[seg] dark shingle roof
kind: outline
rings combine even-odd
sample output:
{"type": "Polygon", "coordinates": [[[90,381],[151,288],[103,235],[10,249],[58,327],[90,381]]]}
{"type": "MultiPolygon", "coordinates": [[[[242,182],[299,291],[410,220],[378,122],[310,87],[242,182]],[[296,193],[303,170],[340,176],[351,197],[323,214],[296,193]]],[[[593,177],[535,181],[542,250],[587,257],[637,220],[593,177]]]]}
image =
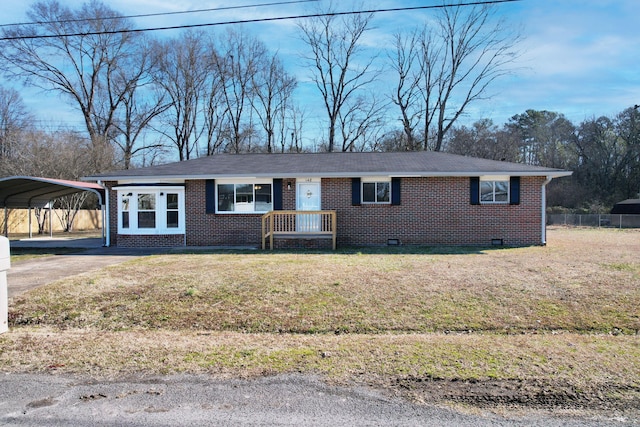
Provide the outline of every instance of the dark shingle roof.
{"type": "Polygon", "coordinates": [[[262,154],[223,154],[144,168],[108,172],[87,177],[87,180],[148,179],[160,178],[169,179],[201,179],[243,177],[263,177],[284,178],[301,176],[310,177],[353,177],[383,175],[396,176],[466,176],[489,175],[549,176],[556,177],[570,175],[569,171],[455,155],[441,152],[424,151],[420,152],[373,152],[262,154]]]}

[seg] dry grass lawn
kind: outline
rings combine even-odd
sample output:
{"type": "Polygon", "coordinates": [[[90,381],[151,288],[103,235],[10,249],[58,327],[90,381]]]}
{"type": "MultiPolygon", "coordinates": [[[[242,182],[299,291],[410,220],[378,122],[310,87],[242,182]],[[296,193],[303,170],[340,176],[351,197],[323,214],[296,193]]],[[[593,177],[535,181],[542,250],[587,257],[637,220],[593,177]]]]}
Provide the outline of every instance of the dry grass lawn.
{"type": "Polygon", "coordinates": [[[547,247],[511,248],[398,248],[343,250],[336,253],[238,252],[179,254],[148,257],[45,286],[10,300],[10,332],[0,336],[0,371],[60,371],[105,376],[136,372],[153,373],[192,372],[231,376],[247,376],[295,372],[321,374],[338,381],[359,381],[409,391],[415,399],[448,398],[466,394],[446,386],[447,396],[436,396],[424,386],[425,381],[454,382],[500,382],[500,395],[516,396],[497,400],[523,403],[521,395],[566,394],[576,405],[592,406],[596,395],[605,405],[638,406],[640,395],[640,230],[584,229],[549,229],[547,247]]]}

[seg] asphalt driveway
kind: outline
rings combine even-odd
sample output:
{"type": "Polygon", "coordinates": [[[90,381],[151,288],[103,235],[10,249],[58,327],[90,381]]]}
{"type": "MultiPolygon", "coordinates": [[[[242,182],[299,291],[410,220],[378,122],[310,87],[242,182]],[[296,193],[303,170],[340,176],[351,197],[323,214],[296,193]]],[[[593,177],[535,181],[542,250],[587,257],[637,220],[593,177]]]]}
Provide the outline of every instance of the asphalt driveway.
{"type": "Polygon", "coordinates": [[[77,248],[79,252],[69,254],[40,257],[12,263],[11,267],[7,272],[8,294],[10,298],[37,287],[68,277],[97,270],[104,267],[121,263],[139,257],[166,252],[168,249],[156,249],[152,248],[134,249],[95,246],[95,242],[86,242],[92,239],[83,239],[83,241],[55,241],[47,240],[27,242],[23,241],[11,242],[11,248],[47,248],[58,247],[77,248]]]}

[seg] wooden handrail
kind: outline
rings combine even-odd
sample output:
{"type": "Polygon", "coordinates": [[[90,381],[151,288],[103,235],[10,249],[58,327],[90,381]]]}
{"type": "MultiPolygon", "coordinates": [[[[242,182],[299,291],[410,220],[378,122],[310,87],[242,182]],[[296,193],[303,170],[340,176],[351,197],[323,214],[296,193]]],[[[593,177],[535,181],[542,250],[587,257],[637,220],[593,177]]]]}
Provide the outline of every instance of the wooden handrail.
{"type": "Polygon", "coordinates": [[[273,248],[273,241],[275,236],[301,237],[332,238],[332,249],[336,249],[337,218],[336,217],[336,210],[322,211],[277,210],[279,211],[270,211],[262,216],[262,250],[266,249],[267,239],[269,239],[269,246],[272,251],[273,248]]]}

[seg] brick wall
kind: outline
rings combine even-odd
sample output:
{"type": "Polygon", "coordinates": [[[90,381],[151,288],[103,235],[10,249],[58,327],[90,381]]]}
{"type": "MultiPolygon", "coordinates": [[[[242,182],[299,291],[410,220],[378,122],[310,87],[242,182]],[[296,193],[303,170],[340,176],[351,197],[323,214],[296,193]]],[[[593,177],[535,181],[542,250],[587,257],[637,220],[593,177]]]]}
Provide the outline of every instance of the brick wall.
{"type": "Polygon", "coordinates": [[[206,214],[205,185],[204,179],[197,181],[187,181],[185,189],[187,246],[247,245],[256,246],[261,245],[261,214],[206,214]]]}
{"type": "MultiPolygon", "coordinates": [[[[440,178],[401,178],[401,205],[369,205],[351,206],[351,178],[322,179],[322,210],[337,209],[338,232],[337,245],[386,245],[389,239],[397,239],[403,244],[489,245],[493,239],[502,239],[505,245],[521,246],[541,244],[541,187],[544,177],[521,177],[520,205],[471,205],[469,199],[469,178],[461,177],[440,178]]],[[[186,246],[244,245],[259,246],[261,242],[261,214],[206,214],[205,180],[187,181],[185,189],[186,213],[186,246]]],[[[110,191],[110,209],[111,241],[114,246],[133,245],[147,246],[184,245],[184,236],[117,236],[117,211],[115,191],[110,191]]],[[[283,210],[295,210],[295,179],[285,179],[283,183],[283,210]],[[287,185],[290,181],[291,190],[287,185]]],[[[304,241],[295,243],[301,247],[308,247],[309,243],[304,241]]],[[[287,242],[282,242],[276,245],[281,248],[287,242]]]]}
{"type": "Polygon", "coordinates": [[[385,245],[389,239],[397,239],[403,244],[489,245],[493,239],[502,239],[505,245],[521,246],[541,244],[541,199],[540,190],[544,177],[521,177],[520,205],[501,204],[497,205],[470,205],[469,177],[445,177],[440,178],[402,178],[401,183],[401,205],[380,205],[364,204],[357,206],[351,205],[351,179],[325,179],[322,185],[322,209],[337,209],[338,225],[338,245],[385,245]]]}
{"type": "Polygon", "coordinates": [[[118,235],[117,246],[120,247],[175,247],[184,246],[184,234],[173,234],[171,235],[118,235]]]}

